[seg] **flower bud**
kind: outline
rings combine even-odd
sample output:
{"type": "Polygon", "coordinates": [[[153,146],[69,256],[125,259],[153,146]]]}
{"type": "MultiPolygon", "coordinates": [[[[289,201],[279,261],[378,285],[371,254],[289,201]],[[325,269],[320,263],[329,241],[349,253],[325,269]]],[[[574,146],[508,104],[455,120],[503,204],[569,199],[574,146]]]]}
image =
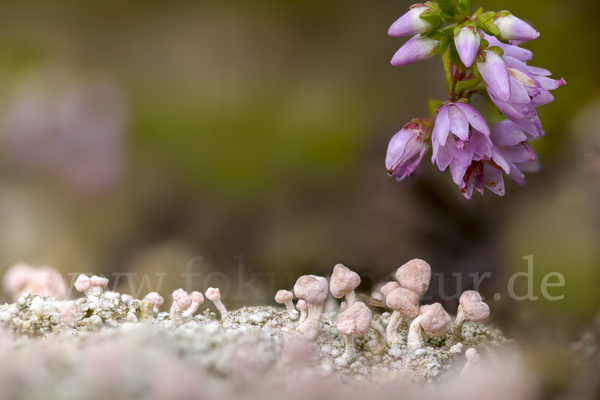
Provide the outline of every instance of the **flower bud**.
{"type": "Polygon", "coordinates": [[[527,41],[535,39],[539,37],[539,33],[531,26],[522,20],[516,17],[507,11],[501,11],[496,14],[493,19],[493,23],[500,33],[499,39],[506,40],[527,41]]]}
{"type": "Polygon", "coordinates": [[[429,7],[423,4],[416,4],[411,6],[409,11],[403,15],[391,25],[388,31],[388,35],[398,37],[407,36],[411,36],[425,32],[432,28],[433,24],[430,22],[420,18],[420,15],[424,12],[432,10],[429,7]]]}
{"type": "Polygon", "coordinates": [[[481,53],[480,59],[477,61],[477,66],[482,77],[490,90],[502,101],[508,101],[511,94],[510,79],[508,69],[506,63],[503,58],[492,50],[486,50],[481,53]]]}
{"type": "Polygon", "coordinates": [[[397,180],[402,180],[411,174],[417,167],[425,155],[429,148],[429,144],[424,142],[423,138],[428,135],[430,128],[427,126],[412,122],[405,125],[402,130],[393,136],[389,143],[385,162],[388,173],[391,177],[395,175],[397,180]]]}
{"type": "Polygon", "coordinates": [[[454,38],[454,40],[460,59],[466,67],[470,67],[473,63],[477,55],[480,43],[481,36],[473,26],[464,26],[454,38]]]}
{"type": "Polygon", "coordinates": [[[426,37],[415,35],[401,47],[395,54],[392,59],[391,64],[395,66],[400,66],[428,59],[434,56],[436,51],[440,45],[440,41],[426,37]]]}

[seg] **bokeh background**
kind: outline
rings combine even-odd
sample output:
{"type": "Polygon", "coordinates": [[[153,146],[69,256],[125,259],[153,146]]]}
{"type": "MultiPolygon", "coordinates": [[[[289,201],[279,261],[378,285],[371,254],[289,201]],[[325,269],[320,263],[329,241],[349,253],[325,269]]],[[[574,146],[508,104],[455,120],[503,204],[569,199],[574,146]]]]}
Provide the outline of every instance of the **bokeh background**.
{"type": "MultiPolygon", "coordinates": [[[[544,167],[522,188],[510,181],[503,199],[489,193],[466,202],[449,178],[424,161],[414,179],[399,183],[388,177],[383,164],[388,140],[411,118],[428,116],[428,99],[446,99],[446,85],[439,58],[399,68],[390,66],[390,58],[406,39],[387,37],[387,27],[413,3],[405,0],[353,0],[89,1],[59,0],[34,2],[0,1],[0,273],[19,261],[58,268],[69,283],[80,272],[103,274],[114,282],[119,273],[118,291],[143,295],[151,288],[167,295],[183,284],[185,271],[194,272],[189,289],[204,291],[208,286],[231,285],[224,302],[230,305],[273,304],[274,291],[290,287],[298,276],[309,273],[328,274],[338,261],[362,274],[364,294],[410,258],[428,259],[435,273],[430,294],[454,312],[457,300],[443,300],[474,286],[470,273],[491,273],[481,284],[497,324],[513,336],[540,346],[553,340],[574,341],[592,322],[600,307],[600,208],[600,152],[599,3],[594,0],[473,1],[471,9],[508,10],[536,26],[541,38],[525,46],[535,53],[530,64],[546,68],[569,83],[555,92],[556,101],[538,109],[547,136],[534,144],[544,167]],[[534,301],[511,301],[506,282],[513,273],[527,270],[528,256],[533,254],[534,301]],[[551,271],[564,275],[565,285],[548,289],[551,296],[565,295],[561,301],[547,301],[541,294],[541,281],[551,271]]],[[[544,358],[539,364],[552,376],[560,376],[561,369],[544,358]]],[[[527,279],[517,278],[517,293],[527,291],[527,279]]]]}

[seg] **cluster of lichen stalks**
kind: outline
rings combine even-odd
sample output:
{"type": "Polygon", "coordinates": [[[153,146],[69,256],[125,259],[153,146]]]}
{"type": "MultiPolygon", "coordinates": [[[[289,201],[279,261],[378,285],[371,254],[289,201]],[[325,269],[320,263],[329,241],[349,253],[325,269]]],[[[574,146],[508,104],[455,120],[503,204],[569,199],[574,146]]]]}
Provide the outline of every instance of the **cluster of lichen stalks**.
{"type": "MultiPolygon", "coordinates": [[[[463,346],[496,345],[504,341],[499,333],[475,323],[463,326],[465,321],[479,322],[490,314],[478,293],[470,291],[463,293],[453,330],[450,317],[439,303],[419,306],[419,297],[428,289],[431,273],[429,265],[421,260],[412,260],[397,270],[397,282],[389,282],[371,296],[393,311],[375,315],[363,302],[357,301],[353,290],[360,284],[359,275],[340,264],[336,265],[329,283],[327,278],[309,275],[300,277],[294,287],[294,292],[280,290],[275,297],[276,301],[287,306],[287,311],[269,307],[250,307],[228,312],[220,300],[219,289],[209,287],[205,296],[214,303],[221,316],[220,320],[208,309],[202,314],[193,316],[205,299],[200,292],[188,293],[181,288],[174,292],[170,312],[159,312],[165,300],[156,292],[149,293],[142,301],[127,295],[105,290],[108,284],[107,278],[80,276],[74,286],[86,296],[75,301],[59,301],[48,296],[36,296],[25,292],[14,304],[0,305],[0,323],[17,334],[33,337],[56,335],[64,338],[83,337],[98,331],[102,332],[119,331],[125,333],[132,327],[154,326],[166,330],[178,329],[208,331],[217,336],[230,332],[249,335],[249,330],[257,330],[266,335],[268,346],[281,346],[279,358],[283,356],[283,344],[291,340],[304,339],[312,349],[312,354],[325,370],[338,370],[344,375],[380,378],[412,375],[416,380],[439,378],[445,371],[450,372],[452,357],[462,351],[463,346]],[[336,303],[329,295],[330,291],[334,298],[346,297],[339,311],[336,303]],[[299,298],[295,308],[292,302],[294,294],[299,298]]],[[[477,363],[479,356],[474,348],[466,351],[467,366],[477,363]]]]}
{"type": "MultiPolygon", "coordinates": [[[[356,356],[354,337],[362,337],[372,329],[376,332],[376,338],[368,343],[371,353],[377,355],[384,353],[389,346],[402,344],[404,340],[399,331],[400,324],[411,321],[406,340],[406,346],[414,351],[423,347],[429,337],[439,338],[446,336],[450,330],[452,318],[439,303],[419,306],[419,298],[428,290],[431,278],[431,269],[428,263],[419,259],[414,259],[400,267],[396,273],[397,282],[390,282],[382,286],[374,296],[393,311],[385,329],[373,317],[372,311],[363,302],[357,301],[354,291],[361,282],[359,275],[340,264],[335,266],[330,281],[323,277],[308,275],[299,278],[294,287],[294,294],[300,299],[297,304],[302,313],[296,330],[301,333],[309,340],[313,340],[318,336],[324,310],[324,304],[330,292],[336,299],[345,298],[335,322],[338,331],[345,337],[346,347],[342,358],[349,361],[353,360],[356,356]]],[[[462,351],[462,328],[465,321],[481,322],[489,317],[489,308],[476,291],[465,291],[461,296],[456,319],[450,335],[444,342],[453,354],[462,351]]],[[[285,303],[290,313],[296,312],[292,303],[293,293],[283,290],[277,293],[276,299],[277,303],[285,303]]]]}

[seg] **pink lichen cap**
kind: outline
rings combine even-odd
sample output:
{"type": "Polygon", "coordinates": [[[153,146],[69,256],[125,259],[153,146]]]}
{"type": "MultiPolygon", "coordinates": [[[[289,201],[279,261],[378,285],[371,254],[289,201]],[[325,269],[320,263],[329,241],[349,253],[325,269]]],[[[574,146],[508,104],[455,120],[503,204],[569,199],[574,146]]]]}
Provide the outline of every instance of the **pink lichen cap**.
{"type": "Polygon", "coordinates": [[[346,320],[336,323],[337,330],[338,329],[342,334],[347,335],[351,335],[355,333],[356,331],[357,326],[355,322],[351,320],[346,320]]]}
{"type": "Polygon", "coordinates": [[[157,308],[160,308],[164,303],[164,299],[159,293],[155,292],[151,292],[146,295],[144,299],[147,300],[151,301],[157,308]]]}
{"type": "Polygon", "coordinates": [[[418,315],[424,315],[428,310],[431,305],[425,304],[427,305],[424,305],[420,306],[418,315]]]}
{"type": "Polygon", "coordinates": [[[419,311],[419,299],[416,293],[411,290],[402,287],[394,290],[390,292],[386,298],[386,302],[387,306],[409,318],[414,318],[418,315],[419,311]]]}
{"type": "Polygon", "coordinates": [[[336,319],[336,325],[340,331],[345,334],[353,334],[359,336],[365,335],[369,330],[371,326],[372,316],[371,310],[362,302],[356,302],[356,303],[338,315],[336,319]],[[345,333],[340,329],[340,325],[346,324],[351,321],[355,327],[353,332],[349,333],[345,333]]]}
{"type": "Polygon", "coordinates": [[[23,263],[17,263],[8,269],[3,279],[4,290],[8,294],[15,300],[24,292],[29,292],[34,295],[47,295],[55,298],[59,300],[66,300],[69,296],[69,292],[66,284],[59,271],[49,266],[36,267],[23,263]]]}
{"type": "Polygon", "coordinates": [[[96,287],[101,287],[104,289],[106,288],[109,282],[110,281],[106,278],[100,277],[95,275],[90,278],[91,284],[91,286],[96,287]]]}
{"type": "Polygon", "coordinates": [[[204,300],[203,294],[197,291],[193,291],[190,295],[192,301],[199,304],[199,305],[203,304],[204,300]]]}
{"type": "Polygon", "coordinates": [[[291,291],[283,290],[279,290],[276,294],[275,299],[277,303],[282,304],[287,302],[293,300],[293,294],[291,291]]]}
{"type": "Polygon", "coordinates": [[[82,292],[89,290],[92,284],[90,278],[83,274],[80,274],[76,281],[74,285],[77,291],[82,292]]]}
{"type": "Polygon", "coordinates": [[[172,297],[173,295],[173,300],[181,310],[186,310],[190,307],[192,303],[192,299],[191,298],[186,291],[180,288],[174,291],[172,297]]]}
{"type": "Polygon", "coordinates": [[[206,297],[211,301],[215,302],[221,299],[219,298],[221,297],[219,288],[214,288],[210,287],[212,288],[207,289],[206,293],[206,297]]]}
{"type": "Polygon", "coordinates": [[[333,273],[330,280],[330,289],[333,296],[338,299],[353,291],[359,285],[361,281],[359,275],[341,264],[337,264],[334,268],[333,273]]]}
{"type": "Polygon", "coordinates": [[[298,302],[296,304],[297,309],[302,311],[306,311],[307,309],[307,305],[306,301],[301,299],[302,300],[298,300],[298,302]]]}
{"type": "Polygon", "coordinates": [[[474,362],[478,362],[480,360],[480,356],[475,348],[470,348],[466,350],[465,355],[468,361],[474,362]]]}
{"type": "Polygon", "coordinates": [[[306,275],[300,277],[296,282],[294,286],[294,292],[297,297],[304,300],[310,304],[322,304],[327,299],[328,293],[328,286],[327,278],[311,275],[306,275]]]}
{"type": "Polygon", "coordinates": [[[419,259],[413,259],[399,268],[396,273],[396,277],[401,286],[411,290],[416,293],[419,297],[424,295],[429,286],[431,278],[431,269],[428,263],[419,259]]]}
{"type": "Polygon", "coordinates": [[[397,282],[389,282],[382,286],[380,290],[384,297],[387,297],[391,291],[392,291],[402,286],[397,282]]]}
{"type": "Polygon", "coordinates": [[[448,332],[451,323],[451,319],[440,303],[434,303],[434,304],[421,307],[420,314],[422,315],[420,323],[423,330],[428,336],[438,337],[442,336],[448,332]]]}
{"type": "Polygon", "coordinates": [[[20,295],[22,290],[24,289],[30,280],[32,275],[35,273],[35,269],[28,264],[22,263],[17,263],[8,270],[4,276],[3,281],[4,290],[8,293],[15,295],[20,295]]]}
{"type": "Polygon", "coordinates": [[[471,321],[475,322],[479,322],[484,320],[488,318],[490,314],[489,306],[484,302],[482,300],[481,296],[478,292],[474,291],[464,291],[461,296],[459,302],[462,307],[463,312],[466,318],[471,321]]]}

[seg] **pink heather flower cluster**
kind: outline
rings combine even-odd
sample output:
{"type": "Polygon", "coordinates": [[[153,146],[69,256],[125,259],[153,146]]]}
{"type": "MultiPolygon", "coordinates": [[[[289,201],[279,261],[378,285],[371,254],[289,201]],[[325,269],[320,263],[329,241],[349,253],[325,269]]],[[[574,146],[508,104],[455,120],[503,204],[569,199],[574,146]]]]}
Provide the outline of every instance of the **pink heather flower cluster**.
{"type": "Polygon", "coordinates": [[[424,60],[444,52],[446,72],[453,80],[449,100],[439,104],[435,120],[413,120],[390,140],[386,158],[386,167],[390,176],[402,181],[415,170],[431,146],[433,150],[432,161],[442,172],[450,167],[451,177],[466,198],[470,199],[474,189],[483,194],[485,187],[501,196],[505,193],[503,175],[509,176],[521,185],[525,183],[524,172],[534,172],[539,169],[538,156],[528,142],[541,138],[545,134],[535,108],[555,100],[551,91],[566,83],[564,79],[552,79],[548,70],[528,65],[533,56],[532,52],[517,45],[537,38],[540,34],[528,24],[506,11],[483,13],[479,11],[470,18],[445,14],[432,2],[414,5],[391,26],[388,33],[392,36],[414,36],[403,45],[392,58],[392,65],[398,66],[424,60]],[[484,95],[506,119],[490,127],[482,115],[469,102],[473,94],[484,95]],[[442,29],[443,22],[452,22],[456,21],[442,29]]]}

